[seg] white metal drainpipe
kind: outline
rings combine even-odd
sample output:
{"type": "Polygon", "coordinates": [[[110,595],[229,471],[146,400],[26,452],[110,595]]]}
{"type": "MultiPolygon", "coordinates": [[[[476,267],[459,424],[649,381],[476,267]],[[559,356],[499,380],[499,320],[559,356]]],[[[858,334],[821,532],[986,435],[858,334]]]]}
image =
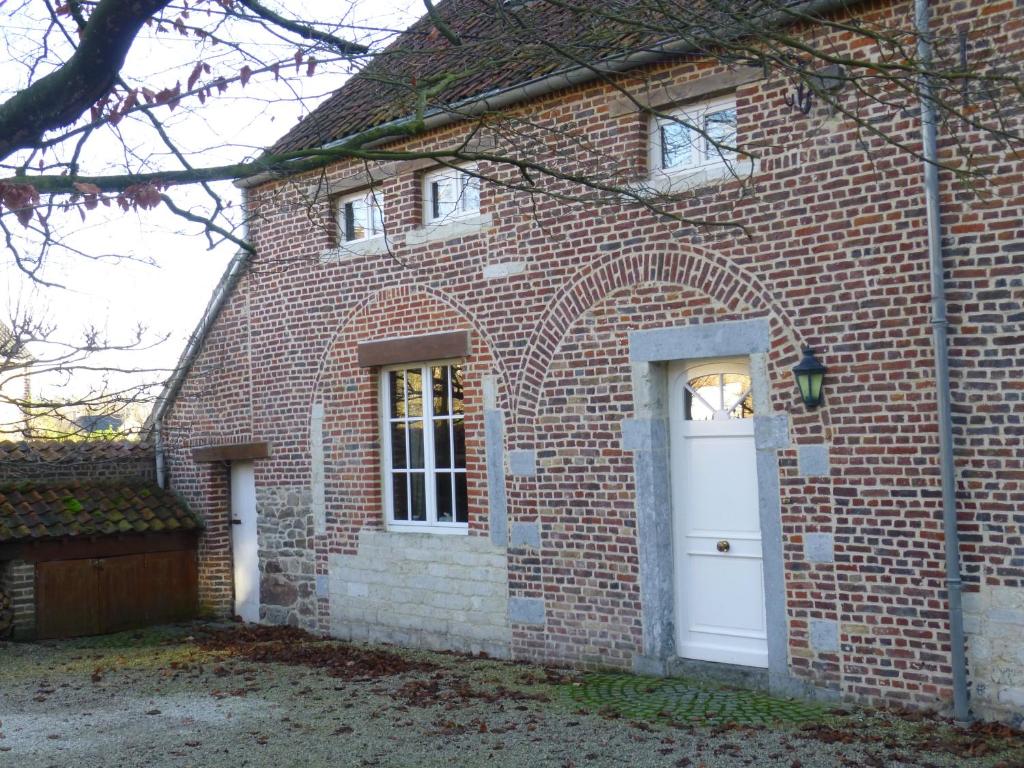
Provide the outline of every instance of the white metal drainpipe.
{"type": "Polygon", "coordinates": [[[929,261],[930,267],[933,345],[935,359],[946,572],[955,720],[966,724],[970,717],[966,673],[965,640],[963,624],[961,579],[951,407],[944,272],[942,255],[940,202],[937,145],[937,119],[929,71],[932,60],[932,47],[929,29],[930,11],[928,0],[915,0],[915,24],[917,35],[917,53],[921,68],[919,78],[929,261]]]}

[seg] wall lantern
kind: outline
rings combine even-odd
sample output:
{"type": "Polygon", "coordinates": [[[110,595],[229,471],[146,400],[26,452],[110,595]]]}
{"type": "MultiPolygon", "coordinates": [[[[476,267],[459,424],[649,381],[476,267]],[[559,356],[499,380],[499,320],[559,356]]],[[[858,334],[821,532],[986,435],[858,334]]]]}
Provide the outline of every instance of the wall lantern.
{"type": "Polygon", "coordinates": [[[808,409],[812,409],[820,405],[822,400],[822,385],[827,368],[818,361],[813,353],[813,349],[809,347],[804,347],[802,360],[792,369],[803,401],[808,409]]]}

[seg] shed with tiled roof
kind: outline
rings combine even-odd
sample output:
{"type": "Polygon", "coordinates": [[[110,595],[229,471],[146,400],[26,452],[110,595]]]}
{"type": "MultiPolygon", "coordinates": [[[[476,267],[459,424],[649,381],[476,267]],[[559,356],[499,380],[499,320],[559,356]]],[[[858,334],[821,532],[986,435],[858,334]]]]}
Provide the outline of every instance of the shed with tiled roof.
{"type": "Polygon", "coordinates": [[[201,522],[177,496],[148,482],[123,482],[0,483],[0,595],[0,635],[15,627],[19,636],[57,637],[96,634],[191,617],[196,612],[196,548],[201,522]]]}

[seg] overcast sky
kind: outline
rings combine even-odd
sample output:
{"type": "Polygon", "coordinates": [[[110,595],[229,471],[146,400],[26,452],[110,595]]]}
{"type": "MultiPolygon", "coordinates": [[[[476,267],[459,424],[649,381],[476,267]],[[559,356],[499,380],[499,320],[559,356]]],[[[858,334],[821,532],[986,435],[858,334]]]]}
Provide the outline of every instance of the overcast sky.
{"type": "MultiPolygon", "coordinates": [[[[30,306],[34,316],[43,317],[58,327],[57,336],[73,341],[88,325],[105,329],[112,343],[131,337],[136,326],[145,325],[148,340],[168,336],[167,341],[146,352],[126,354],[119,359],[119,366],[130,368],[172,368],[201,316],[216,283],[237,247],[226,242],[211,250],[201,231],[162,211],[123,213],[98,209],[84,220],[66,219],[64,237],[86,254],[128,258],[94,259],[53,254],[42,276],[63,288],[41,288],[25,278],[6,254],[0,261],[0,300],[8,302],[8,317],[13,306],[30,306]]],[[[193,113],[183,110],[165,116],[175,122],[194,149],[203,153],[205,162],[234,162],[275,141],[328,91],[340,86],[345,77],[337,74],[311,78],[306,85],[308,101],[269,103],[260,96],[256,77],[244,91],[234,88],[193,113]]],[[[129,68],[148,67],[156,84],[167,78],[173,86],[176,65],[192,56],[188,41],[164,37],[160,45],[148,44],[129,60],[129,68]]],[[[413,0],[362,0],[354,12],[370,26],[404,27],[423,10],[421,4],[413,0]]],[[[343,4],[326,0],[282,0],[280,5],[293,9],[302,4],[310,18],[323,18],[343,4]]],[[[2,32],[12,59],[18,36],[29,47],[34,21],[25,16],[23,26],[6,24],[2,32]]],[[[73,380],[36,381],[36,388],[56,389],[71,397],[95,383],[83,377],[73,380]]],[[[8,60],[0,62],[0,78],[6,81],[8,95],[24,70],[8,60]]],[[[93,151],[109,152],[115,162],[125,154],[122,142],[111,136],[93,151]]],[[[140,156],[161,150],[130,137],[133,152],[140,156]]],[[[238,202],[238,191],[229,184],[222,184],[219,192],[238,202]]]]}

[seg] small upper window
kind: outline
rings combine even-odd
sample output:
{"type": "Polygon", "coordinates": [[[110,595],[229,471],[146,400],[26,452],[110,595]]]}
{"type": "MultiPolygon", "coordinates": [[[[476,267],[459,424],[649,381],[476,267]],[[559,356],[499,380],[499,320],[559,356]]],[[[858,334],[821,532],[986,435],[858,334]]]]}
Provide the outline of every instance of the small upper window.
{"type": "Polygon", "coordinates": [[[651,123],[651,168],[667,172],[702,169],[711,166],[729,165],[736,160],[737,118],[735,102],[731,100],[720,100],[713,102],[693,105],[675,110],[666,117],[655,117],[651,123]]]}
{"type": "Polygon", "coordinates": [[[370,189],[339,199],[337,209],[339,239],[342,243],[366,240],[384,235],[383,210],[383,199],[379,190],[370,189]]]}
{"type": "Polygon", "coordinates": [[[476,176],[474,166],[465,168],[446,168],[426,174],[424,178],[424,223],[436,223],[459,217],[477,214],[480,209],[480,179],[476,176]]]}

